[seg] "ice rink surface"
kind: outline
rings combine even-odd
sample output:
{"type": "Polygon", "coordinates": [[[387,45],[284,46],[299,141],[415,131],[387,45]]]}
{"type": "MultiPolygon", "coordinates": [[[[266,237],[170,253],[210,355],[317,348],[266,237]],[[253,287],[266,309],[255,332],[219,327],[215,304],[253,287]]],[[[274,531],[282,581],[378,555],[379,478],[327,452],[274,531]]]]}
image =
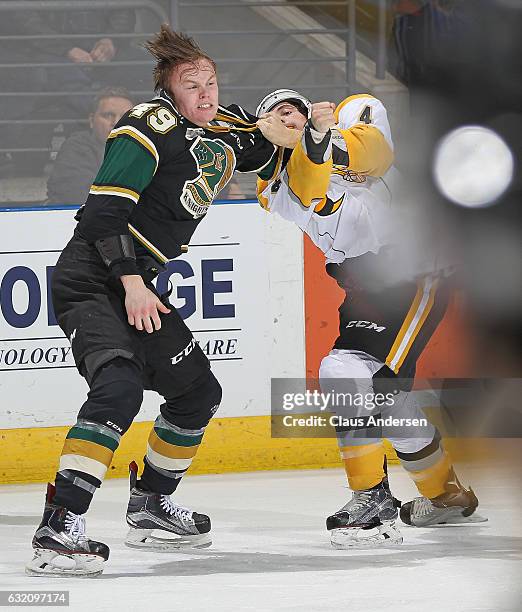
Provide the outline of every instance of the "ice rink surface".
{"type": "MultiPolygon", "coordinates": [[[[128,494],[127,481],[108,480],[97,494],[87,517],[87,531],[90,537],[108,543],[112,552],[103,575],[93,579],[27,578],[23,566],[31,556],[30,540],[41,515],[45,485],[1,486],[0,531],[1,550],[0,590],[69,589],[71,610],[149,611],[252,610],[257,612],[278,610],[380,612],[469,612],[473,611],[508,612],[522,609],[521,565],[522,541],[520,479],[501,466],[458,466],[462,482],[472,484],[480,500],[479,511],[490,519],[485,524],[419,529],[403,526],[404,543],[396,548],[375,550],[333,550],[325,528],[325,517],[343,505],[349,497],[343,470],[264,472],[242,474],[187,477],[176,495],[177,502],[210,515],[213,523],[213,547],[188,553],[158,553],[134,551],[122,545],[127,530],[124,517],[128,494]]],[[[415,496],[415,488],[401,467],[390,467],[392,492],[403,501],[415,496]]]]}

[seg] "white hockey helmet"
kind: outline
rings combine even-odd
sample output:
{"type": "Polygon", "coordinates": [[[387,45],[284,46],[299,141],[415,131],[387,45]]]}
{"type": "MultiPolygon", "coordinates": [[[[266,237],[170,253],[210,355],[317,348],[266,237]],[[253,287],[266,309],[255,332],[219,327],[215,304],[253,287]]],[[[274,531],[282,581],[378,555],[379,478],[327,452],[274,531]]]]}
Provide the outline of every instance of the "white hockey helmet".
{"type": "Polygon", "coordinates": [[[260,114],[266,113],[282,102],[287,102],[295,104],[304,115],[308,118],[310,118],[312,105],[308,99],[296,91],[289,89],[278,89],[265,96],[256,109],[256,114],[259,118],[260,114]]]}

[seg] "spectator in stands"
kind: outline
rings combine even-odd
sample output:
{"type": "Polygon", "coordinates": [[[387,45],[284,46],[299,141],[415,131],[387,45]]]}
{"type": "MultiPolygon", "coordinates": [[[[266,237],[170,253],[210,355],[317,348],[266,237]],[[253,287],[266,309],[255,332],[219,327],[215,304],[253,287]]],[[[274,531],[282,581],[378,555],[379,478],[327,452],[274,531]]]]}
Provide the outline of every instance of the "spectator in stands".
{"type": "Polygon", "coordinates": [[[393,34],[398,60],[397,72],[399,77],[406,85],[414,90],[431,88],[439,85],[439,68],[453,61],[449,48],[451,41],[458,40],[459,33],[463,26],[459,9],[464,4],[463,0],[396,0],[393,4],[394,14],[393,34]]]}
{"type": "Polygon", "coordinates": [[[150,89],[150,71],[134,66],[116,65],[118,61],[136,61],[146,59],[146,53],[134,38],[122,35],[135,33],[138,9],[128,7],[112,8],[100,6],[78,9],[73,0],[63,0],[51,9],[42,6],[37,9],[23,10],[24,0],[20,0],[16,7],[0,12],[0,35],[21,36],[0,41],[0,81],[2,85],[0,93],[0,177],[41,175],[50,155],[47,151],[53,138],[53,130],[64,119],[83,119],[90,113],[94,97],[100,90],[116,82],[135,91],[150,89]],[[25,120],[43,120],[40,124],[25,123],[25,120]]]}
{"type": "MultiPolygon", "coordinates": [[[[132,48],[128,38],[111,38],[110,34],[123,34],[135,32],[136,14],[134,9],[125,8],[115,9],[104,9],[66,10],[71,3],[64,0],[63,10],[19,11],[13,13],[13,32],[19,32],[25,35],[46,35],[50,38],[36,38],[25,42],[25,55],[34,62],[43,63],[57,63],[70,61],[71,66],[48,67],[40,71],[43,89],[50,91],[79,92],[89,93],[113,82],[114,75],[106,68],[95,70],[93,66],[113,60],[121,60],[136,59],[136,50],[132,48]],[[75,40],[74,35],[82,36],[75,40]]],[[[84,115],[89,111],[90,103],[89,96],[74,95],[60,100],[60,106],[66,105],[76,113],[84,115]]]]}
{"type": "MultiPolygon", "coordinates": [[[[219,200],[238,199],[242,199],[246,197],[246,195],[240,185],[237,179],[234,176],[227,184],[223,190],[219,192],[217,199],[219,200]]],[[[252,197],[255,197],[254,189],[252,192],[252,197]]]]}
{"type": "Polygon", "coordinates": [[[119,120],[134,104],[127,90],[120,88],[106,88],[96,97],[92,112],[89,116],[90,131],[82,131],[73,133],[63,144],[58,154],[52,171],[47,184],[48,204],[84,204],[93,180],[103,159],[105,143],[110,132],[119,120]]]}

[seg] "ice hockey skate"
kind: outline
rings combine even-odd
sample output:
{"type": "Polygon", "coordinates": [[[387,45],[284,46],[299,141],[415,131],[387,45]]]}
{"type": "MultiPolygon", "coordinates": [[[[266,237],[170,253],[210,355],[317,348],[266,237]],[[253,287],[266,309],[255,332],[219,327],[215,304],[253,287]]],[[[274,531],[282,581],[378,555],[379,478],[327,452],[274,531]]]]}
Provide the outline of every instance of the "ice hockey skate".
{"type": "Polygon", "coordinates": [[[47,489],[46,501],[42,520],[31,542],[34,550],[34,557],[26,566],[26,573],[31,576],[86,577],[95,577],[103,572],[103,563],[109,558],[109,548],[105,544],[91,540],[85,535],[85,520],[83,515],[78,515],[52,503],[55,491],[55,486],[49,483],[47,489]]]}
{"type": "Polygon", "coordinates": [[[166,552],[189,548],[205,548],[210,546],[212,542],[210,531],[211,527],[210,518],[206,515],[197,513],[174,503],[169,495],[160,494],[143,491],[136,486],[137,480],[137,464],[133,462],[129,465],[130,475],[130,498],[127,511],[126,519],[130,528],[125,541],[126,546],[144,550],[153,550],[166,552]]]}
{"type": "Polygon", "coordinates": [[[339,549],[376,547],[386,545],[402,544],[403,538],[395,523],[398,517],[398,509],[400,502],[392,496],[386,476],[380,483],[372,488],[354,492],[349,502],[334,514],[328,517],[326,523],[327,528],[330,532],[332,546],[339,549]]]}
{"type": "Polygon", "coordinates": [[[487,518],[477,514],[478,500],[472,489],[467,490],[461,484],[452,469],[445,487],[446,491],[442,494],[432,499],[424,497],[419,497],[402,505],[400,512],[400,518],[406,524],[417,527],[426,527],[440,525],[454,525],[468,523],[477,523],[486,522],[487,518]]]}

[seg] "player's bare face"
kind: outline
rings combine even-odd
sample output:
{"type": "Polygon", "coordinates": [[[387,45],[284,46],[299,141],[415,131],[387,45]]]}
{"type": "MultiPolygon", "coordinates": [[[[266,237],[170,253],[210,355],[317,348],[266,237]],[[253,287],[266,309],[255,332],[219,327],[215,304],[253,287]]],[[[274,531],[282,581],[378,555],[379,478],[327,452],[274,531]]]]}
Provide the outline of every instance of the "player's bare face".
{"type": "Polygon", "coordinates": [[[126,98],[116,97],[108,97],[101,100],[95,112],[90,117],[90,126],[96,138],[100,142],[105,142],[111,131],[124,114],[133,107],[132,102],[126,98]]]}
{"type": "Polygon", "coordinates": [[[202,127],[206,126],[216,115],[218,108],[218,85],[214,68],[208,60],[203,59],[195,62],[181,64],[173,70],[170,80],[170,89],[179,112],[190,121],[196,125],[202,127]]]}
{"type": "Polygon", "coordinates": [[[307,119],[294,105],[287,102],[282,102],[273,108],[271,112],[277,115],[285,126],[291,129],[303,130],[307,119]]]}

